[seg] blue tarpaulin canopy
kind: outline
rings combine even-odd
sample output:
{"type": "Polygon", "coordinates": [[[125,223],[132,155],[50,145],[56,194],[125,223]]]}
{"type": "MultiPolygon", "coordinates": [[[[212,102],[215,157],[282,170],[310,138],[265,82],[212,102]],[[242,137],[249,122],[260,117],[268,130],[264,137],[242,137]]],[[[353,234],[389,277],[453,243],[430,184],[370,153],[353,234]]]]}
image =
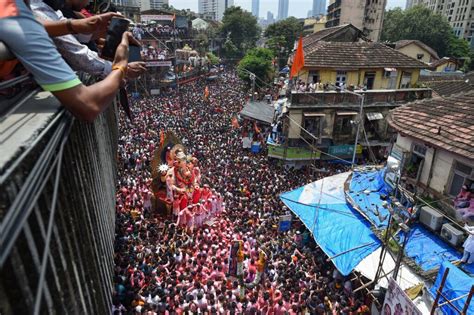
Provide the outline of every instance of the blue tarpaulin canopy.
{"type": "MultiPolygon", "coordinates": [[[[409,237],[405,249],[405,254],[412,259],[425,271],[437,268],[445,262],[460,260],[462,256],[459,252],[450,245],[428,230],[420,224],[415,224],[409,233],[409,237]]],[[[400,244],[403,242],[404,236],[401,232],[400,244]]]]}
{"type": "MultiPolygon", "coordinates": [[[[458,310],[462,311],[467,300],[467,296],[471,288],[474,284],[474,279],[450,263],[445,261],[441,265],[437,278],[434,285],[430,290],[431,296],[435,297],[440,286],[443,275],[446,269],[449,268],[449,272],[444,286],[441,291],[445,297],[449,299],[455,306],[458,310]]],[[[459,313],[448,304],[441,307],[443,314],[452,315],[458,315],[459,313]]],[[[474,302],[471,302],[467,311],[467,314],[474,314],[474,302]]],[[[440,296],[439,304],[446,302],[444,298],[440,296]]]]}
{"type": "Polygon", "coordinates": [[[380,242],[370,229],[370,224],[356,211],[351,208],[346,202],[344,192],[344,183],[349,176],[348,172],[325,178],[280,195],[281,200],[288,206],[290,210],[298,216],[312,234],[316,242],[332,261],[341,274],[348,275],[358,265],[361,260],[374,251],[380,246],[380,242]]]}
{"type": "Polygon", "coordinates": [[[354,171],[349,188],[350,190],[349,195],[360,210],[377,228],[386,228],[388,224],[389,214],[388,209],[382,206],[383,200],[379,197],[383,194],[387,196],[389,193],[391,188],[386,184],[383,178],[385,169],[380,170],[366,171],[354,171]]]}

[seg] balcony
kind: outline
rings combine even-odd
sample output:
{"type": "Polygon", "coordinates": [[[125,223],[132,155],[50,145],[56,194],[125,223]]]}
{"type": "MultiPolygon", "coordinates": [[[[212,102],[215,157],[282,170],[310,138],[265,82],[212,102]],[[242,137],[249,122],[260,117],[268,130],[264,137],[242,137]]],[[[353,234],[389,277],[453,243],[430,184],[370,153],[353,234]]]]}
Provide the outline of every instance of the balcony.
{"type": "MultiPolygon", "coordinates": [[[[336,107],[358,106],[360,102],[360,98],[356,95],[345,92],[333,91],[317,91],[313,93],[292,92],[292,99],[290,108],[295,109],[299,108],[318,107],[324,108],[331,107],[336,107]]],[[[432,90],[428,88],[412,88],[410,89],[384,90],[366,90],[368,91],[358,90],[354,91],[354,92],[365,95],[364,106],[394,106],[409,102],[426,98],[431,98],[432,90]]]]}

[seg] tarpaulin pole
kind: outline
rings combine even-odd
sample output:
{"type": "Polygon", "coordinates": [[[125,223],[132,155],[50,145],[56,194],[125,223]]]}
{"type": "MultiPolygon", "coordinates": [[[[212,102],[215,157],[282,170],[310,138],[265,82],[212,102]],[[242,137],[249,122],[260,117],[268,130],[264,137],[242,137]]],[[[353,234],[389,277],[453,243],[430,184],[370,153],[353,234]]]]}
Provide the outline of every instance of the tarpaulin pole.
{"type": "Polygon", "coordinates": [[[466,315],[473,295],[474,295],[474,285],[472,285],[468,297],[462,311],[462,315],[466,315]]]}
{"type": "Polygon", "coordinates": [[[444,273],[440,284],[437,290],[436,298],[435,298],[430,314],[433,315],[435,314],[435,311],[438,306],[438,303],[440,298],[441,292],[444,287],[448,274],[450,269],[448,268],[446,268],[444,273]]]}
{"type": "Polygon", "coordinates": [[[374,244],[374,242],[370,242],[372,243],[361,244],[363,245],[358,246],[342,252],[337,254],[333,256],[328,258],[327,260],[328,262],[333,259],[340,256],[352,251],[354,251],[354,250],[369,246],[374,244]]]}

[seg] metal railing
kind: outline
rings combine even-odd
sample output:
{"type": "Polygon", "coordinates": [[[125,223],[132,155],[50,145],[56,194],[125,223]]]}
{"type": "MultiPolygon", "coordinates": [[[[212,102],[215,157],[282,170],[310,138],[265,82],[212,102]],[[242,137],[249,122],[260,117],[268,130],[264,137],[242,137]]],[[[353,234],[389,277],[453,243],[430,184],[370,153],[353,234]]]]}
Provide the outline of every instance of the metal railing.
{"type": "MultiPolygon", "coordinates": [[[[1,220],[0,257],[0,313],[5,314],[109,314],[112,303],[113,281],[113,249],[115,222],[115,197],[116,159],[118,132],[117,109],[115,103],[92,123],[77,122],[64,108],[53,114],[12,160],[0,168],[0,216],[1,220]]],[[[9,115],[2,117],[0,124],[8,124],[15,115],[22,115],[25,110],[22,104],[36,102],[34,93],[8,111],[9,115]]],[[[20,125],[15,132],[25,132],[20,125]]]]}

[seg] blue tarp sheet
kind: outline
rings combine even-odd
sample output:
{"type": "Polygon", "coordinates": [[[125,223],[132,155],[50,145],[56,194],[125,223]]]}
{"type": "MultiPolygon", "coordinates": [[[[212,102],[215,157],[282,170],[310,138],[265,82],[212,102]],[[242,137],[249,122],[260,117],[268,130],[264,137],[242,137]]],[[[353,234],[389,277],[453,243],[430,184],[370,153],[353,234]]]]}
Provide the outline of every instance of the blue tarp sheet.
{"type": "MultiPolygon", "coordinates": [[[[449,268],[449,272],[444,286],[441,292],[450,300],[452,300],[468,294],[471,288],[474,284],[474,278],[473,278],[466,274],[455,266],[448,262],[443,262],[440,268],[435,284],[431,287],[430,292],[434,299],[436,296],[436,291],[439,287],[446,268],[449,268]]],[[[458,315],[459,313],[454,310],[450,305],[446,305],[441,308],[443,314],[452,315],[458,315]]],[[[466,296],[458,300],[451,302],[460,310],[462,310],[468,297],[466,296]]],[[[471,302],[468,309],[467,314],[474,314],[474,302],[471,302]]],[[[445,302],[445,298],[440,297],[439,303],[445,302]]]]}
{"type": "Polygon", "coordinates": [[[331,260],[342,275],[348,275],[359,263],[363,259],[374,251],[380,246],[380,242],[370,229],[370,224],[355,210],[346,203],[343,185],[350,173],[344,173],[328,177],[280,195],[281,200],[298,216],[312,234],[316,242],[329,258],[341,254],[331,260]]]}
{"type": "MultiPolygon", "coordinates": [[[[448,261],[455,261],[461,259],[462,255],[447,243],[421,225],[419,224],[415,224],[409,233],[409,238],[405,248],[405,254],[412,259],[425,271],[437,268],[445,262],[448,261]]],[[[402,232],[399,241],[401,245],[405,236],[402,232]]]]}
{"type": "Polygon", "coordinates": [[[384,182],[384,175],[385,169],[369,171],[354,171],[349,188],[350,189],[349,194],[353,200],[358,206],[359,208],[377,228],[384,228],[388,225],[389,211],[385,208],[382,205],[383,200],[380,198],[381,194],[388,195],[390,191],[390,187],[384,182]]]}

